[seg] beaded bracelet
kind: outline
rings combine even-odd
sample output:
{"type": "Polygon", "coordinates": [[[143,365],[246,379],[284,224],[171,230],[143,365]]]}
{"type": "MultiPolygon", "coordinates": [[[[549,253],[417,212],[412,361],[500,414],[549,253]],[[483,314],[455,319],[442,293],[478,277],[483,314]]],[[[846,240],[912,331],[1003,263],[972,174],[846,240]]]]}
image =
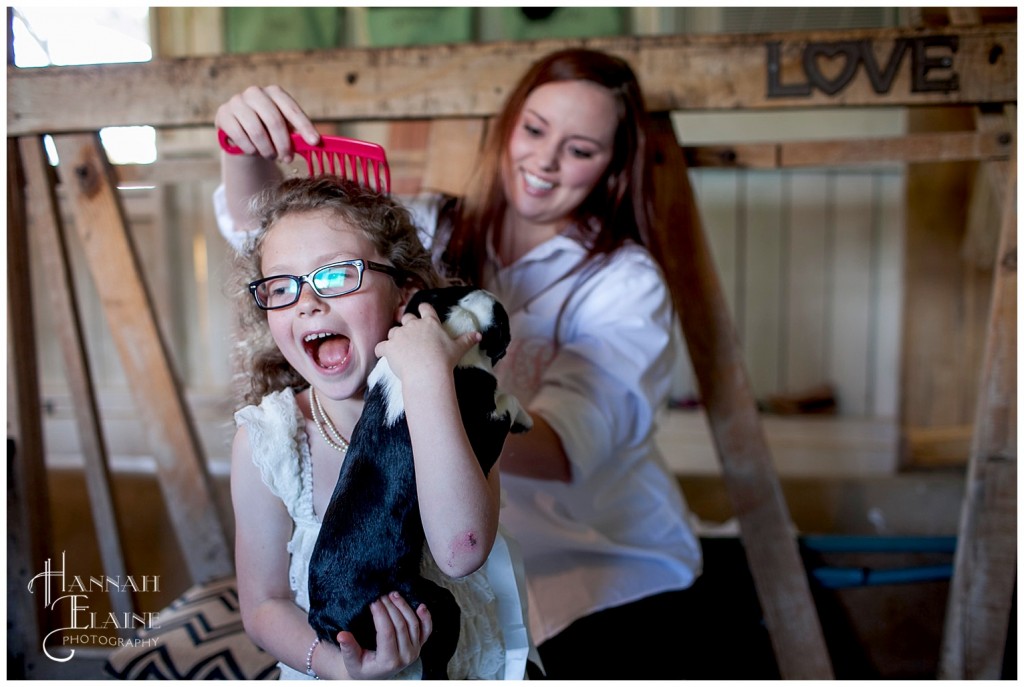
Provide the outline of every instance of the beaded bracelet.
{"type": "Polygon", "coordinates": [[[313,654],[316,648],[321,641],[319,637],[316,637],[308,650],[306,658],[306,674],[314,679],[320,680],[319,677],[313,668],[312,663],[313,654]]]}

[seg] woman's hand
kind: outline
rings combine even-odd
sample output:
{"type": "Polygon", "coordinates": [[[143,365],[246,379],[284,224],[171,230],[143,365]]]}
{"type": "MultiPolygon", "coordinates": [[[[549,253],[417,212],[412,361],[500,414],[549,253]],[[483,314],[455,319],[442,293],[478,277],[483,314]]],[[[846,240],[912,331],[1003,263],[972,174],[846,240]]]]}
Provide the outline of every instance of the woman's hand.
{"type": "Polygon", "coordinates": [[[426,606],[421,604],[415,611],[399,593],[393,592],[370,604],[370,608],[376,631],[376,650],[364,650],[350,632],[340,632],[337,637],[339,654],[350,679],[382,679],[391,677],[417,660],[424,644],[432,633],[432,621],[426,606]]]}
{"type": "Polygon", "coordinates": [[[258,155],[266,159],[290,162],[294,153],[290,137],[291,130],[298,131],[309,144],[318,144],[320,137],[311,121],[294,99],[283,89],[275,85],[265,87],[251,86],[241,93],[235,95],[219,107],[215,116],[215,125],[226,133],[233,144],[240,147],[245,155],[258,155]]]}

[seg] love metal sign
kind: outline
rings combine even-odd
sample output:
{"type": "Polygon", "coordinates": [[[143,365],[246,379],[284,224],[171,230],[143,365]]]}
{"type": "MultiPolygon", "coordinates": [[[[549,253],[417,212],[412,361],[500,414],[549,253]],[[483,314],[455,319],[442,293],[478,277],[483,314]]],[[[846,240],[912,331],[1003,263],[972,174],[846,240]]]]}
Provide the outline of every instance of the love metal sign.
{"type": "Polygon", "coordinates": [[[933,92],[952,93],[960,89],[959,75],[953,70],[953,56],[957,51],[960,39],[953,35],[896,38],[888,55],[878,58],[873,41],[868,39],[831,42],[809,42],[804,46],[799,64],[802,74],[783,83],[781,54],[792,46],[785,46],[781,41],[767,42],[768,69],[767,74],[767,98],[809,97],[816,90],[832,97],[846,88],[861,70],[865,73],[875,93],[884,94],[889,92],[902,64],[910,57],[910,90],[916,93],[933,92]]]}

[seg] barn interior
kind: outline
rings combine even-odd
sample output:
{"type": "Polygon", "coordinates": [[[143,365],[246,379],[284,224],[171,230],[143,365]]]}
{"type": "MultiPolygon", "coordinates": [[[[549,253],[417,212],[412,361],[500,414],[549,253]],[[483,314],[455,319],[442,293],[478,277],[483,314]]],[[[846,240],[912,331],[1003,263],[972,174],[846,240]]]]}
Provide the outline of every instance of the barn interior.
{"type": "MultiPolygon", "coordinates": [[[[218,103],[251,82],[279,83],[308,96],[324,129],[379,142],[387,148],[394,194],[436,189],[458,193],[471,173],[476,141],[504,92],[530,60],[557,47],[583,44],[623,55],[636,69],[660,128],[657,180],[667,188],[655,252],[665,270],[684,334],[671,399],[659,422],[658,443],[692,510],[704,545],[707,642],[700,652],[706,679],[1016,679],[1016,8],[1011,7],[308,7],[62,8],[64,24],[34,7],[8,7],[8,396],[8,678],[42,679],[142,677],[131,662],[155,629],[80,621],[37,592],[51,569],[86,579],[134,576],[133,584],[87,593],[90,613],[162,618],[164,632],[189,632],[188,607],[233,574],[228,468],[236,400],[232,385],[233,315],[224,287],[231,251],[217,231],[211,198],[221,170],[213,116],[218,103]],[[125,55],[70,57],[70,32],[107,47],[125,38],[125,55]],[[355,92],[342,100],[331,95],[346,77],[355,92]]],[[[210,635],[163,658],[185,677],[273,677],[272,661],[247,644],[224,595],[210,635]]]]}

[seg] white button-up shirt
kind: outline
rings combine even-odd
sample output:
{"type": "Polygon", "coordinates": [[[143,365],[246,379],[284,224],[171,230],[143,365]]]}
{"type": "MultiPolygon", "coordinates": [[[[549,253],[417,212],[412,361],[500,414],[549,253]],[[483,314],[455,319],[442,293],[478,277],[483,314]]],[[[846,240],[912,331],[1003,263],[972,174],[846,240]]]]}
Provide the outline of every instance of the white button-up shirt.
{"type": "MultiPolygon", "coordinates": [[[[534,414],[543,417],[557,433],[572,465],[572,482],[566,483],[501,475],[507,501],[500,520],[521,544],[527,574],[531,628],[538,645],[584,615],[666,591],[688,587],[701,572],[700,546],[690,527],[686,507],[674,476],[668,471],[654,441],[657,415],[668,400],[677,348],[673,339],[673,308],[663,275],[647,250],[633,243],[618,250],[598,269],[584,269],[567,276],[586,254],[583,244],[563,234],[542,243],[511,265],[487,269],[483,286],[496,295],[509,312],[512,342],[506,356],[495,366],[501,385],[534,414]]],[[[437,224],[437,196],[422,196],[408,204],[428,246],[437,224]]]]}

